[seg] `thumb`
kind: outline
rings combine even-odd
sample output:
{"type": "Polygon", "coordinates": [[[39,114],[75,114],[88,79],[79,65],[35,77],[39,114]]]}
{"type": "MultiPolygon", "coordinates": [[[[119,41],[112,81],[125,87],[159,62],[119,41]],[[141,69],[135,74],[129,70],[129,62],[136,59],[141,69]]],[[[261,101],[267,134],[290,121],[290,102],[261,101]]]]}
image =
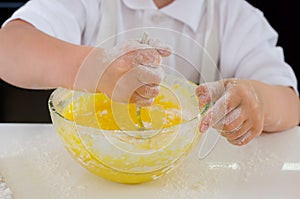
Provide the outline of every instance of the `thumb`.
{"type": "Polygon", "coordinates": [[[162,57],[166,57],[170,56],[172,52],[171,51],[171,47],[168,45],[160,41],[161,40],[151,38],[150,40],[149,38],[148,44],[156,49],[158,52],[162,57]]]}
{"type": "Polygon", "coordinates": [[[221,98],[223,94],[225,91],[225,86],[226,82],[222,80],[219,81],[211,82],[199,85],[197,89],[196,90],[196,94],[199,100],[200,107],[202,107],[206,105],[208,103],[212,101],[212,102],[216,102],[219,98],[221,98]]]}

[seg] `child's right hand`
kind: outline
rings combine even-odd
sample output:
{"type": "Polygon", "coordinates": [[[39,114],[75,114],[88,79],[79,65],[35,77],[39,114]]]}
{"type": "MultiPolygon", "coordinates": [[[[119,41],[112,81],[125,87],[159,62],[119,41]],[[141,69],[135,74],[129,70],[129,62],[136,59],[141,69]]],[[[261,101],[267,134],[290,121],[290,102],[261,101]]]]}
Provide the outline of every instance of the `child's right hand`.
{"type": "MultiPolygon", "coordinates": [[[[153,98],[157,96],[159,92],[159,85],[163,77],[163,70],[159,67],[163,58],[170,55],[170,49],[165,45],[156,40],[151,40],[151,38],[147,44],[142,44],[138,41],[128,41],[122,44],[117,45],[111,49],[94,49],[86,59],[82,65],[77,76],[77,83],[80,84],[83,76],[86,82],[90,82],[86,84],[94,84],[96,92],[102,91],[109,96],[112,100],[126,103],[130,102],[142,106],[151,105],[153,102],[153,98]]],[[[94,87],[90,85],[84,86],[88,88],[94,87]]]]}

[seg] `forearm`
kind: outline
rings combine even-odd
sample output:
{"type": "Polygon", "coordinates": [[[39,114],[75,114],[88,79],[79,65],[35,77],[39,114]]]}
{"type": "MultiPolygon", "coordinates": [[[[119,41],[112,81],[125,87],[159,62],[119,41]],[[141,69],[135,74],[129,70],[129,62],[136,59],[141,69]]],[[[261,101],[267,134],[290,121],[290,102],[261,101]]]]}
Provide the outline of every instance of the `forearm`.
{"type": "Polygon", "coordinates": [[[294,90],[288,87],[282,86],[273,86],[265,84],[261,82],[256,81],[252,81],[252,84],[259,95],[260,95],[264,105],[264,127],[263,131],[268,132],[274,132],[284,130],[290,128],[299,124],[300,116],[300,104],[299,99],[294,90]]]}
{"type": "Polygon", "coordinates": [[[28,23],[18,20],[10,23],[0,30],[0,78],[9,83],[19,87],[37,89],[61,87],[72,88],[78,69],[84,59],[93,48],[75,45],[56,39],[41,32],[28,23]]]}

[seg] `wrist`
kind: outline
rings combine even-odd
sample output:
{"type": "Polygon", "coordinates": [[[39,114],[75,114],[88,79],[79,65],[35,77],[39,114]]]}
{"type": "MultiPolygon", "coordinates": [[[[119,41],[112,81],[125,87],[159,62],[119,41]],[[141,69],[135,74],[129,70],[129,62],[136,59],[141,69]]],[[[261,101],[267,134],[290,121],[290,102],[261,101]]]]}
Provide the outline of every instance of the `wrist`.
{"type": "Polygon", "coordinates": [[[272,132],[281,131],[292,127],[299,124],[299,98],[292,89],[286,86],[271,85],[261,82],[256,81],[252,81],[255,88],[258,94],[261,99],[263,105],[264,123],[263,132],[272,132]]]}
{"type": "Polygon", "coordinates": [[[72,84],[72,89],[84,91],[89,92],[106,92],[105,87],[106,89],[106,84],[109,84],[111,78],[110,74],[103,83],[103,75],[107,70],[108,64],[109,66],[110,60],[107,54],[104,49],[87,46],[77,46],[73,55],[74,59],[72,64],[74,67],[71,72],[70,76],[72,84]]]}
{"type": "Polygon", "coordinates": [[[255,80],[249,80],[249,81],[253,88],[256,94],[256,99],[258,100],[263,117],[262,116],[263,127],[263,131],[268,131],[274,122],[274,120],[272,110],[272,105],[269,92],[271,88],[270,89],[271,86],[262,82],[255,80]]]}
{"type": "Polygon", "coordinates": [[[92,51],[94,47],[86,46],[72,45],[67,51],[66,55],[65,56],[65,63],[64,63],[66,67],[62,70],[65,76],[62,80],[63,82],[61,83],[62,87],[63,87],[76,90],[86,90],[77,82],[78,80],[78,76],[81,69],[84,64],[86,59],[92,51]]]}

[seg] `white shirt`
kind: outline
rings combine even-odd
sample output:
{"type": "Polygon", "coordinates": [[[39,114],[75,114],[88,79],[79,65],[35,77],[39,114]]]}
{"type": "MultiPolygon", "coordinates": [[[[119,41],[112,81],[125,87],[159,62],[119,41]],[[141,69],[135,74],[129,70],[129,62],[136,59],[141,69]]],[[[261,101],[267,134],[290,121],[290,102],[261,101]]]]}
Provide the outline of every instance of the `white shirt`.
{"type": "MultiPolygon", "coordinates": [[[[220,40],[220,61],[219,59],[220,70],[223,78],[229,78],[234,77],[242,79],[252,79],[275,85],[279,85],[292,86],[297,92],[297,83],[296,78],[290,66],[284,62],[284,57],[282,49],[276,46],[278,35],[268,23],[261,12],[243,0],[216,0],[215,17],[218,17],[218,28],[220,40]]],[[[141,27],[158,27],[176,31],[175,36],[181,34],[185,36],[178,42],[178,37],[169,35],[169,31],[165,34],[158,31],[153,33],[153,36],[171,45],[174,51],[179,52],[175,57],[166,60],[166,64],[171,65],[193,81],[199,80],[199,74],[195,68],[188,63],[190,61],[195,65],[199,65],[201,62],[197,48],[194,48],[193,41],[203,45],[205,26],[205,11],[204,0],[176,0],[162,9],[158,9],[152,0],[122,0],[119,12],[118,29],[119,33],[141,27]],[[190,58],[185,61],[185,57],[190,58]]],[[[17,11],[5,22],[20,18],[34,25],[35,27],[48,34],[58,38],[75,44],[88,45],[96,45],[101,21],[101,0],[31,0],[27,4],[17,11]]],[[[125,34],[119,38],[121,39],[128,39],[125,34]]]]}

